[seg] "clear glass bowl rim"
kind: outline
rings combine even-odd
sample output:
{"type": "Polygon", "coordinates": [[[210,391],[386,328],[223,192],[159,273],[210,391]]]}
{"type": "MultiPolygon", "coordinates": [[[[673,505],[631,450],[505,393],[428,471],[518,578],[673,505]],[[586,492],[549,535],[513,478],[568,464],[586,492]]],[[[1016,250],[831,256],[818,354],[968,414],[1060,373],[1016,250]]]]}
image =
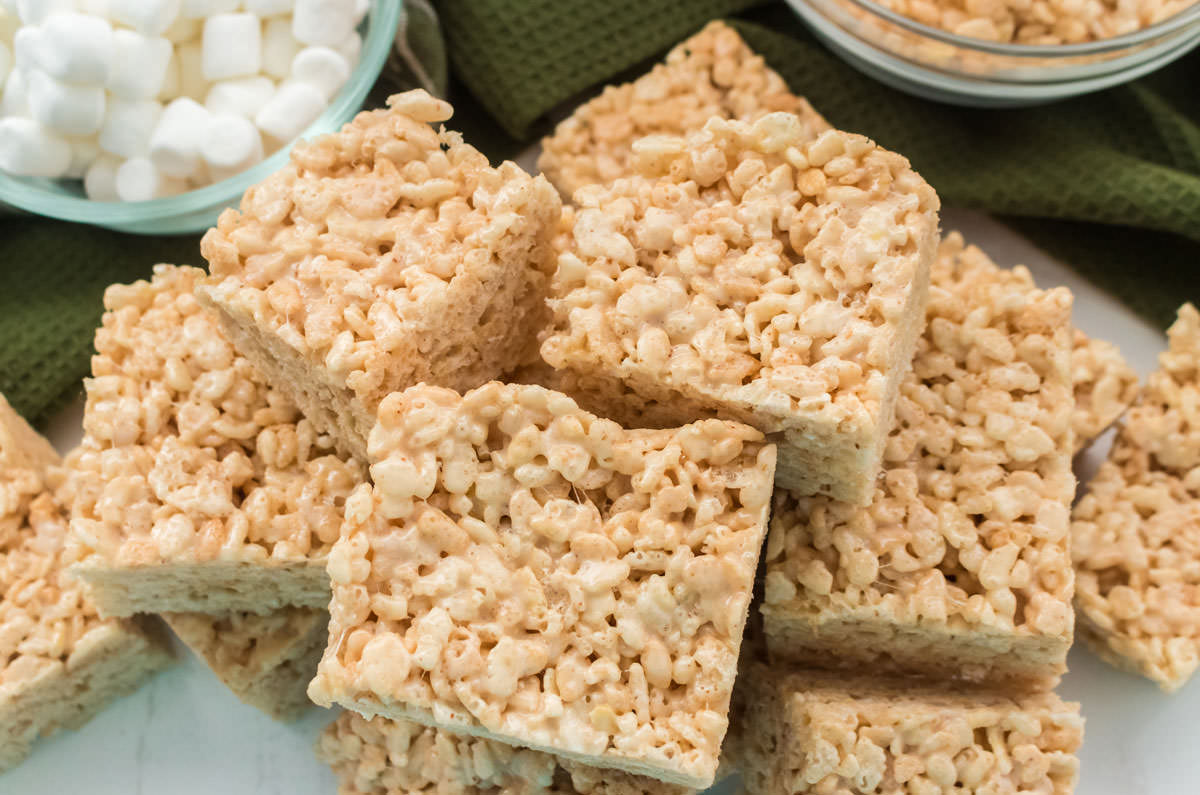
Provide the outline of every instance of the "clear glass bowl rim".
{"type": "MultiPolygon", "coordinates": [[[[0,201],[27,212],[68,221],[104,226],[133,224],[185,215],[233,199],[231,206],[235,206],[246,189],[283,167],[290,155],[294,140],[253,167],[235,176],[179,195],[138,202],[100,202],[39,188],[19,179],[0,172],[0,201]]],[[[335,130],[355,115],[380,74],[394,43],[395,33],[401,17],[402,0],[375,0],[371,5],[359,61],[347,82],[319,117],[296,140],[301,140],[323,131],[335,130]]]]}
{"type": "Polygon", "coordinates": [[[1068,57],[1107,53],[1127,49],[1170,35],[1200,22],[1200,1],[1160,22],[1140,30],[1114,37],[1072,44],[1054,45],[1019,44],[1007,42],[993,42],[983,39],[963,36],[919,22],[882,6],[870,0],[846,0],[867,12],[916,34],[969,50],[1020,58],[1068,57]]]}

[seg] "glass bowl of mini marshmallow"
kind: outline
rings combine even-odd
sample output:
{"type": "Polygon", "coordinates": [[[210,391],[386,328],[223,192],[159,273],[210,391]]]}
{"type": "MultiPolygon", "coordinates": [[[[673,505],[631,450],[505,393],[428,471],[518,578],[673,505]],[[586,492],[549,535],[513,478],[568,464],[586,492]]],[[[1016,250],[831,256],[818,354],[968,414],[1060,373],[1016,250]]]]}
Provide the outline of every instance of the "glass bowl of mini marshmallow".
{"type": "Polygon", "coordinates": [[[961,105],[983,107],[1018,107],[1050,102],[1115,86],[1132,80],[1172,62],[1200,44],[1200,0],[897,0],[786,0],[816,35],[852,66],[886,84],[924,98],[961,105]]]}
{"type": "Polygon", "coordinates": [[[358,113],[390,54],[401,12],[401,0],[0,0],[0,182],[0,203],[35,214],[132,233],[164,235],[198,232],[214,224],[222,209],[237,205],[245,190],[284,166],[294,141],[335,131],[358,113]]]}

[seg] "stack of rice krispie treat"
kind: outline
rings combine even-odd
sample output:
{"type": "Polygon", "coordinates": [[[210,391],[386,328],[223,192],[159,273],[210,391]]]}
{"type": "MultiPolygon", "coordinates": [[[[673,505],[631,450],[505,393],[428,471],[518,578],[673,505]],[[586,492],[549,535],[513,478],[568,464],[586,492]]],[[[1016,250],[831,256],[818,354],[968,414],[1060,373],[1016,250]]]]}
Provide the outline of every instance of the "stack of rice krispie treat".
{"type": "Polygon", "coordinates": [[[1159,357],[1159,367],[1148,379],[1137,402],[1120,427],[1108,459],[1087,486],[1088,492],[1076,505],[1072,519],[1072,555],[1077,574],[1076,602],[1079,612],[1081,634],[1102,657],[1113,664],[1151,679],[1166,691],[1174,691],[1188,681],[1200,663],[1200,314],[1192,304],[1185,304],[1168,334],[1170,348],[1159,357]]]}
{"type": "Polygon", "coordinates": [[[60,460],[51,445],[24,422],[0,395],[0,771],[16,765],[30,753],[32,744],[40,737],[83,725],[114,699],[133,691],[171,661],[164,633],[150,620],[102,619],[81,585],[66,570],[79,559],[80,550],[69,541],[62,493],[56,489],[61,481],[60,460]]]}

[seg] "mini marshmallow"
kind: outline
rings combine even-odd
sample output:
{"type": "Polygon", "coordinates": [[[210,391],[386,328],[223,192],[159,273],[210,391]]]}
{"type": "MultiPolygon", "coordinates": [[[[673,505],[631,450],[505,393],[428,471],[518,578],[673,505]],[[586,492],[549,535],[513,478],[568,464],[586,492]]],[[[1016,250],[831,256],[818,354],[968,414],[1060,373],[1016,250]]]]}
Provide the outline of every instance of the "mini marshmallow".
{"type": "Polygon", "coordinates": [[[322,93],[312,85],[296,81],[291,81],[280,86],[274,95],[257,113],[254,120],[259,129],[282,142],[291,141],[319,116],[326,106],[326,102],[322,93]]]}
{"type": "Polygon", "coordinates": [[[6,44],[0,41],[0,83],[4,82],[7,78],[13,65],[12,60],[13,60],[11,51],[6,44]]]}
{"type": "Polygon", "coordinates": [[[109,77],[114,58],[114,42],[113,29],[107,20],[75,12],[53,13],[45,21],[35,42],[34,55],[37,67],[56,79],[67,83],[88,85],[105,83],[109,77]]]}
{"type": "Polygon", "coordinates": [[[75,0],[16,0],[15,5],[17,15],[25,26],[40,25],[53,13],[74,11],[76,6],[75,0]]]}
{"type": "Polygon", "coordinates": [[[193,99],[200,102],[206,97],[209,85],[203,74],[202,65],[203,56],[201,44],[197,42],[190,42],[176,47],[176,54],[178,62],[179,84],[179,95],[193,99]]]}
{"type": "Polygon", "coordinates": [[[194,173],[200,161],[199,149],[202,137],[207,125],[210,115],[204,106],[187,97],[182,97],[172,102],[164,109],[150,138],[149,158],[157,169],[167,176],[183,178],[194,173]]]}
{"type": "Polygon", "coordinates": [[[31,119],[13,117],[0,119],[0,169],[15,175],[53,177],[59,177],[67,170],[71,160],[71,146],[62,136],[31,119]]]}
{"type": "Polygon", "coordinates": [[[64,83],[36,68],[27,73],[27,97],[31,114],[34,119],[64,135],[87,135],[95,133],[104,120],[106,101],[104,89],[98,86],[83,86],[64,83]]]}
{"type": "Polygon", "coordinates": [[[162,82],[157,98],[161,103],[168,103],[180,96],[180,69],[178,56],[173,49],[171,55],[164,70],[162,82]]]}
{"type": "Polygon", "coordinates": [[[342,55],[331,48],[320,46],[313,46],[301,50],[296,56],[292,65],[291,75],[295,80],[312,85],[320,90],[327,101],[331,99],[349,78],[351,70],[350,65],[342,55]]]}
{"type": "Polygon", "coordinates": [[[203,53],[202,68],[205,79],[211,82],[235,77],[255,75],[260,71],[262,50],[260,21],[254,14],[218,14],[205,20],[202,42],[203,53]]]}
{"type": "Polygon", "coordinates": [[[352,67],[356,65],[361,55],[362,43],[361,36],[356,32],[352,32],[348,37],[335,48],[347,61],[352,67]]]}
{"type": "Polygon", "coordinates": [[[229,178],[251,167],[263,159],[263,146],[259,130],[248,120],[239,115],[224,114],[213,116],[208,123],[201,146],[201,154],[208,168],[209,175],[214,182],[229,178]]]}
{"type": "Polygon", "coordinates": [[[198,39],[202,33],[202,20],[189,18],[182,14],[163,32],[162,37],[174,43],[181,43],[198,39]]]}
{"type": "Polygon", "coordinates": [[[0,41],[10,45],[14,37],[21,24],[19,17],[13,12],[6,11],[4,8],[0,7],[0,41]]]}
{"type": "Polygon", "coordinates": [[[155,131],[163,110],[163,106],[153,100],[130,100],[110,99],[106,118],[99,135],[99,146],[105,151],[126,158],[148,155],[151,136],[155,131]]]}
{"type": "Polygon", "coordinates": [[[3,93],[0,97],[0,117],[28,117],[30,112],[27,100],[27,93],[25,77],[22,72],[14,69],[8,74],[3,87],[3,93]]]}
{"type": "Polygon", "coordinates": [[[76,0],[76,9],[90,15],[107,19],[110,17],[110,0],[76,0]]]}
{"type": "Polygon", "coordinates": [[[204,105],[212,114],[234,114],[250,120],[275,92],[275,83],[268,78],[259,76],[221,81],[212,84],[205,99],[204,105]]]}
{"type": "Polygon", "coordinates": [[[116,170],[115,187],[118,198],[123,201],[144,201],[178,194],[187,190],[186,180],[173,178],[161,172],[148,158],[136,157],[126,161],[116,170]]]}
{"type": "Polygon", "coordinates": [[[129,29],[118,29],[113,34],[114,62],[106,86],[115,97],[131,100],[156,98],[162,90],[174,49],[170,41],[161,37],[149,37],[129,29]]]}
{"type": "Polygon", "coordinates": [[[243,4],[247,12],[255,14],[261,17],[267,17],[276,15],[287,14],[292,12],[295,0],[244,0],[243,4]]]}
{"type": "Polygon", "coordinates": [[[13,40],[13,68],[18,71],[24,71],[36,68],[37,54],[41,31],[38,27],[26,26],[19,29],[16,33],[13,40]]]}
{"type": "Polygon", "coordinates": [[[76,179],[82,179],[91,165],[102,153],[94,136],[67,139],[71,149],[71,157],[68,166],[61,176],[65,178],[76,179]]]}
{"type": "Polygon", "coordinates": [[[287,18],[273,18],[266,21],[264,28],[262,43],[262,68],[265,73],[277,79],[283,79],[288,76],[294,58],[301,46],[292,34],[291,20],[287,18]]]}
{"type": "Polygon", "coordinates": [[[90,200],[111,202],[119,200],[116,190],[116,173],[122,161],[110,155],[101,154],[88,168],[84,175],[84,190],[90,200]]]}
{"type": "Polygon", "coordinates": [[[218,14],[231,13],[237,11],[241,4],[241,0],[182,0],[181,13],[182,17],[193,19],[203,19],[218,14]]]}
{"type": "Polygon", "coordinates": [[[171,25],[179,15],[181,0],[109,0],[109,14],[113,20],[132,28],[146,35],[161,36],[171,25]]]}
{"type": "Polygon", "coordinates": [[[296,0],[293,16],[293,34],[298,41],[310,45],[337,46],[356,26],[355,14],[356,10],[355,0],[296,0]]]}

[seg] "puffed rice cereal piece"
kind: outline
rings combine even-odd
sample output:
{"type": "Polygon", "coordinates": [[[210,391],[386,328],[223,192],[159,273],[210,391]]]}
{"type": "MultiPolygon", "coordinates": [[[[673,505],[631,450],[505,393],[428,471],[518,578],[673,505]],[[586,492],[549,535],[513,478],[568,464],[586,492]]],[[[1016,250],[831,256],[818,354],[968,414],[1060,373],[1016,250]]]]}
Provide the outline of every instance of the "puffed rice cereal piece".
{"type": "Polygon", "coordinates": [[[1192,6],[1197,0],[1101,0],[1097,2],[1070,2],[1066,0],[879,0],[882,6],[919,22],[970,38],[1035,45],[1061,45],[1094,41],[1132,33],[1163,21],[1192,6]]]}
{"type": "Polygon", "coordinates": [[[378,717],[368,719],[352,712],[343,712],[319,737],[316,749],[318,759],[332,767],[339,780],[339,795],[513,795],[688,795],[691,790],[623,772],[591,768],[538,751],[524,749],[476,737],[457,735],[421,724],[378,717]]]}
{"type": "Polygon", "coordinates": [[[219,310],[233,344],[323,432],[332,434],[350,451],[366,461],[366,442],[378,405],[387,394],[426,381],[465,391],[515,366],[537,327],[552,261],[551,241],[562,208],[558,195],[544,177],[531,177],[510,161],[492,169],[485,156],[448,130],[435,131],[430,124],[449,119],[450,105],[418,90],[389,97],[389,109],[361,113],[340,131],[294,147],[287,167],[246,192],[239,210],[227,209],[200,244],[213,276],[197,292],[219,310]]]}
{"type": "Polygon", "coordinates": [[[872,492],[900,381],[908,369],[927,298],[928,275],[937,240],[937,196],[904,159],[858,136],[828,129],[813,141],[795,116],[773,112],[752,123],[713,119],[688,139],[652,136],[636,143],[638,175],[607,187],[589,186],[578,191],[572,249],[560,255],[552,289],[555,326],[540,350],[551,367],[573,370],[607,393],[602,403],[614,407],[614,419],[632,427],[681,424],[706,415],[734,419],[760,429],[779,446],[778,484],[795,491],[866,503],[872,492]],[[664,416],[642,417],[640,411],[647,401],[657,402],[664,416]]]}
{"type": "Polygon", "coordinates": [[[1135,400],[1138,394],[1138,375],[1123,357],[1116,346],[1106,341],[1090,337],[1076,328],[1071,363],[1075,402],[1072,425],[1075,436],[1075,452],[1081,450],[1113,424],[1135,400]]]}
{"type": "Polygon", "coordinates": [[[328,613],[326,609],[306,608],[284,608],[266,616],[243,612],[214,616],[198,613],[167,613],[162,616],[175,634],[208,665],[223,683],[243,702],[259,709],[276,720],[291,721],[301,716],[312,704],[306,693],[307,685],[315,673],[327,639],[328,613]]]}
{"type": "Polygon", "coordinates": [[[336,702],[360,713],[409,720],[539,750],[596,767],[614,768],[698,789],[714,780],[771,490],[776,451],[755,429],[733,422],[707,419],[678,429],[631,431],[583,411],[568,396],[538,387],[491,383],[465,394],[423,385],[387,397],[370,440],[373,485],[363,485],[352,495],[328,568],[333,584],[329,645],[308,694],[321,706],[336,702]]]}
{"type": "Polygon", "coordinates": [[[71,534],[82,551],[76,570],[88,582],[102,615],[124,616],[142,612],[267,613],[289,605],[325,608],[329,593],[324,559],[337,536],[345,500],[366,475],[359,463],[336,453],[332,438],[317,431],[280,392],[267,385],[252,364],[232,347],[215,316],[197,302],[192,289],[204,273],[197,269],[159,265],[152,280],[112,286],[105,293],[106,312],[97,334],[84,418],[84,440],[67,482],[72,492],[71,534]]]}
{"type": "Polygon", "coordinates": [[[1109,458],[1088,485],[1088,493],[1077,503],[1072,516],[1072,556],[1076,574],[1076,603],[1081,634],[1101,657],[1118,667],[1147,677],[1169,693],[1184,685],[1200,665],[1200,450],[1194,445],[1200,394],[1200,315],[1191,304],[1184,305],[1169,333],[1170,348],[1159,357],[1159,369],[1151,375],[1138,403],[1120,428],[1109,458]]]}
{"type": "Polygon", "coordinates": [[[1024,267],[1004,271],[955,233],[947,236],[934,269],[926,326],[897,406],[897,422],[886,447],[884,473],[869,507],[777,491],[767,545],[763,620],[770,656],[822,667],[874,668],[946,678],[1038,684],[1063,672],[1072,637],[1072,573],[1068,551],[1069,510],[1076,482],[1072,473],[1071,294],[1064,288],[1038,290],[1024,267]]]}
{"type": "Polygon", "coordinates": [[[24,760],[36,740],[62,729],[78,729],[114,699],[130,693],[172,660],[164,636],[155,619],[121,620],[100,618],[81,584],[64,572],[77,558],[78,550],[67,540],[67,519],[53,489],[62,477],[53,448],[24,422],[0,395],[0,772],[24,760]]]}
{"type": "Polygon", "coordinates": [[[1014,696],[997,692],[914,685],[911,681],[846,676],[758,667],[748,679],[749,703],[744,778],[746,795],[990,795],[997,793],[1068,795],[1074,791],[1084,724],[1077,703],[1064,703],[1053,692],[1014,696]]]}
{"type": "Polygon", "coordinates": [[[652,134],[683,135],[700,129],[712,117],[752,121],[769,112],[783,111],[795,114],[811,138],[831,127],[804,98],[791,94],[784,80],[751,50],[736,31],[718,20],[673,48],[664,61],[631,83],[607,86],[599,96],[581,105],[543,140],[538,167],[567,201],[582,185],[605,184],[633,175],[633,141],[652,134]]]}

